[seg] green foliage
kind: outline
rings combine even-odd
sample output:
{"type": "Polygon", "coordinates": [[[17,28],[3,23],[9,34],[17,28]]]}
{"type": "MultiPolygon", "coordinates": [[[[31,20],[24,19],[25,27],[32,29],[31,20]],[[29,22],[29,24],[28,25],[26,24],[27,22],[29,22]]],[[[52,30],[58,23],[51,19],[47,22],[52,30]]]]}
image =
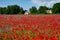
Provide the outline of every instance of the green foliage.
{"type": "Polygon", "coordinates": [[[11,5],[7,7],[8,9],[8,13],[11,14],[16,14],[20,12],[20,7],[17,5],[11,5]]]}
{"type": "Polygon", "coordinates": [[[52,12],[56,14],[56,13],[60,13],[60,3],[55,3],[57,4],[54,4],[52,8],[52,12]]]}
{"type": "Polygon", "coordinates": [[[2,12],[2,7],[0,7],[0,15],[2,12]]]}
{"type": "Polygon", "coordinates": [[[6,7],[0,7],[0,14],[19,14],[17,13],[21,14],[19,13],[23,14],[23,10],[24,11],[22,7],[20,7],[17,5],[10,5],[6,7]]]}
{"type": "MultiPolygon", "coordinates": [[[[17,5],[10,5],[6,7],[0,7],[0,14],[24,14],[24,12],[25,12],[23,8],[17,5]]],[[[33,7],[29,9],[30,13],[33,14],[46,14],[46,10],[48,9],[50,9],[45,6],[40,6],[38,9],[37,11],[37,9],[34,5],[33,7]]],[[[53,5],[52,10],[53,15],[55,12],[55,14],[60,13],[60,3],[57,3],[53,5]]]]}
{"type": "Polygon", "coordinates": [[[38,10],[39,15],[40,13],[45,14],[46,14],[46,10],[49,9],[45,6],[40,6],[38,10]]]}
{"type": "Polygon", "coordinates": [[[8,10],[5,6],[3,9],[2,7],[2,12],[3,10],[2,14],[7,14],[8,12],[8,10]]]}
{"type": "Polygon", "coordinates": [[[6,7],[2,7],[4,8],[0,7],[0,14],[4,14],[5,13],[6,15],[7,11],[6,7]]]}
{"type": "Polygon", "coordinates": [[[37,9],[34,5],[33,7],[29,9],[30,13],[35,14],[37,13],[37,9]]]}
{"type": "Polygon", "coordinates": [[[19,14],[23,14],[24,12],[23,13],[24,9],[21,7],[20,6],[20,10],[19,14]]]}

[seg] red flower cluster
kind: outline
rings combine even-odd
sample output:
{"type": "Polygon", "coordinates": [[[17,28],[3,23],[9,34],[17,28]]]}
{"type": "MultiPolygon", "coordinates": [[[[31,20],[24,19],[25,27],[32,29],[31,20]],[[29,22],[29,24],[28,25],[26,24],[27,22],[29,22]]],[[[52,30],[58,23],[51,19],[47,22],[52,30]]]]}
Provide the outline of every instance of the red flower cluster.
{"type": "Polygon", "coordinates": [[[51,14],[53,15],[0,15],[0,40],[60,40],[60,15],[56,14],[56,15],[51,14]]]}

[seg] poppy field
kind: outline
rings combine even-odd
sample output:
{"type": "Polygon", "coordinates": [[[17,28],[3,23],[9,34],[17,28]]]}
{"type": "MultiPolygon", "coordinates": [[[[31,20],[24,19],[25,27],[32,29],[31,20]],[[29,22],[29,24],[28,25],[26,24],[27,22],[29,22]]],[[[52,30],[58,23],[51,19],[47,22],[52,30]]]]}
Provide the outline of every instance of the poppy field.
{"type": "Polygon", "coordinates": [[[50,14],[52,15],[47,14],[49,15],[0,15],[0,40],[60,40],[60,15],[56,14],[50,14]]]}

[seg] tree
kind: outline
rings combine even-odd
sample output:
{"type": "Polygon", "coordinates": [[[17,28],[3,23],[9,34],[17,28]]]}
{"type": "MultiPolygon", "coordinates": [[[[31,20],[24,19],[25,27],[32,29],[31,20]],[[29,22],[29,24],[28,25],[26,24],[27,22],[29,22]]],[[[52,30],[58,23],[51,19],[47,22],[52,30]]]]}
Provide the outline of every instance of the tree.
{"type": "Polygon", "coordinates": [[[24,11],[22,7],[20,7],[20,11],[19,14],[24,14],[24,11]]]}
{"type": "Polygon", "coordinates": [[[3,7],[2,10],[2,14],[7,14],[8,13],[8,9],[5,7],[3,7]]]}
{"type": "Polygon", "coordinates": [[[7,8],[5,7],[0,7],[0,14],[7,14],[8,12],[7,8]]]}
{"type": "Polygon", "coordinates": [[[6,8],[8,8],[8,14],[16,14],[20,12],[20,7],[17,5],[10,5],[6,8]]]}
{"type": "Polygon", "coordinates": [[[13,14],[13,10],[11,5],[10,5],[6,7],[8,8],[8,14],[13,14]]]}
{"type": "Polygon", "coordinates": [[[40,6],[38,9],[38,13],[41,14],[39,13],[45,14],[47,9],[49,9],[45,6],[40,6]]]}
{"type": "Polygon", "coordinates": [[[0,14],[19,14],[17,13],[22,14],[23,14],[23,10],[24,12],[23,8],[17,5],[10,5],[6,7],[0,7],[0,14]]]}
{"type": "Polygon", "coordinates": [[[37,9],[34,5],[33,7],[29,9],[30,13],[32,14],[36,14],[37,13],[37,9]]]}
{"type": "Polygon", "coordinates": [[[2,7],[0,7],[0,15],[2,12],[2,7]]]}
{"type": "Polygon", "coordinates": [[[54,4],[52,8],[52,12],[56,14],[56,13],[60,13],[60,3],[55,3],[57,4],[54,4]]]}

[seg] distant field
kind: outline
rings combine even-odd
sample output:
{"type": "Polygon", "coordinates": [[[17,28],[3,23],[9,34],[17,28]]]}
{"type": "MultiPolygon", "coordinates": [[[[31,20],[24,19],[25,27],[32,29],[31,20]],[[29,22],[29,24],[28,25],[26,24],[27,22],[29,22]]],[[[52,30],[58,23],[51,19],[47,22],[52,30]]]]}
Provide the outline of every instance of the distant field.
{"type": "Polygon", "coordinates": [[[48,15],[50,14],[46,15],[42,14],[40,15],[0,15],[0,40],[60,40],[60,14],[54,14],[48,15]]]}

